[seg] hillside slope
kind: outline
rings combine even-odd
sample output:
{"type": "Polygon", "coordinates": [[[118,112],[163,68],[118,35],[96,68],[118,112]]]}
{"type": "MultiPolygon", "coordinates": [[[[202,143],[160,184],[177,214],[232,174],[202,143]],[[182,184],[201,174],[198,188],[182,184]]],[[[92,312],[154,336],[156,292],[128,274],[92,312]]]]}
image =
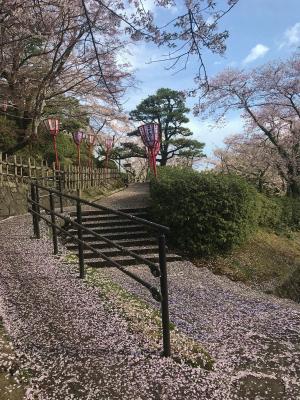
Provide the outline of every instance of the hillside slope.
{"type": "Polygon", "coordinates": [[[278,235],[272,232],[265,230],[259,230],[256,234],[251,237],[247,242],[235,249],[227,255],[207,259],[201,258],[192,261],[198,266],[208,268],[217,274],[225,275],[235,281],[241,281],[257,289],[283,297],[289,298],[300,303],[300,232],[295,232],[289,236],[283,235],[278,235]]]}

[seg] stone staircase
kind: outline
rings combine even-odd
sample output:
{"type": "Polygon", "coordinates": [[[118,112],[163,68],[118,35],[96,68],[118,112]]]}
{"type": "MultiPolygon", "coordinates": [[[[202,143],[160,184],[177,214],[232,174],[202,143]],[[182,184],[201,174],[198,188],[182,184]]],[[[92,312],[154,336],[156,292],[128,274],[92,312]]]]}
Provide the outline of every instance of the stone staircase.
{"type": "MultiPolygon", "coordinates": [[[[110,210],[87,210],[82,212],[82,222],[84,226],[103,236],[117,244],[155,263],[159,264],[158,247],[158,242],[155,233],[137,221],[128,219],[126,217],[112,213],[110,210]]],[[[88,232],[83,232],[83,240],[112,260],[117,262],[122,266],[127,266],[142,265],[141,261],[135,259],[121,250],[118,249],[112,245],[98,239],[88,232]]],[[[84,253],[85,264],[92,267],[110,267],[109,263],[104,259],[99,257],[89,249],[85,248],[84,253]]],[[[123,209],[117,210],[130,215],[145,219],[147,219],[147,209],[143,208],[137,208],[133,209],[123,209]]],[[[77,254],[78,250],[78,245],[71,240],[73,239],[68,239],[66,245],[69,250],[77,254]]],[[[175,254],[167,254],[167,262],[177,261],[182,258],[175,254]]],[[[77,236],[77,230],[70,227],[69,232],[77,236]]],[[[76,221],[76,213],[71,213],[71,217],[76,221]]]]}

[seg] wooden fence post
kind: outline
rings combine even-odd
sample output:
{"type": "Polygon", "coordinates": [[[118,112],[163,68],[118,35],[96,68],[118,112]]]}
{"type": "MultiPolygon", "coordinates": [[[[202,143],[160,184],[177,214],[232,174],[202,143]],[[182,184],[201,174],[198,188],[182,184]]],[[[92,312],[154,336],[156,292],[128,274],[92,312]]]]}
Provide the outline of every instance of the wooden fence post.
{"type": "Polygon", "coordinates": [[[2,152],[0,152],[0,185],[2,188],[3,184],[3,159],[2,152]]]}
{"type": "Polygon", "coordinates": [[[70,165],[62,167],[60,171],[56,171],[55,162],[50,166],[47,162],[42,160],[37,162],[29,157],[25,160],[14,155],[13,157],[3,156],[3,152],[0,152],[0,186],[3,186],[4,182],[11,179],[16,183],[25,183],[33,179],[39,179],[44,186],[51,186],[58,187],[58,179],[59,175],[63,179],[62,184],[62,189],[73,191],[81,191],[87,189],[95,188],[107,183],[112,179],[116,179],[119,175],[118,171],[104,168],[96,168],[84,166],[80,167],[75,165],[70,165]],[[52,177],[53,182],[50,181],[52,177]]]}

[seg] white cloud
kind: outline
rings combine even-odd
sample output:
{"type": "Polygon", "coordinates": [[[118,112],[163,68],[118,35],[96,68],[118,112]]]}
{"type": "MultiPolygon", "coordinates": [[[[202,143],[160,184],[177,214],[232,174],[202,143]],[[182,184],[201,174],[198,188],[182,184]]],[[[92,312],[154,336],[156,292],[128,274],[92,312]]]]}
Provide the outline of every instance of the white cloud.
{"type": "Polygon", "coordinates": [[[269,50],[270,49],[266,46],[262,44],[257,44],[256,46],[252,48],[250,52],[247,56],[243,61],[244,64],[249,63],[256,60],[257,59],[263,57],[269,50]]]}
{"type": "Polygon", "coordinates": [[[152,0],[143,0],[142,3],[145,10],[146,11],[151,11],[153,12],[156,6],[154,1],[152,0]]]}
{"type": "Polygon", "coordinates": [[[206,20],[206,22],[205,20],[206,24],[211,25],[214,23],[215,19],[213,16],[209,16],[206,20]]]}
{"type": "Polygon", "coordinates": [[[125,47],[118,55],[118,63],[129,63],[131,66],[130,70],[140,70],[152,67],[153,65],[151,61],[159,57],[152,49],[151,47],[141,43],[138,44],[132,43],[125,47]]]}
{"type": "Polygon", "coordinates": [[[291,47],[296,46],[300,44],[300,22],[297,22],[296,24],[286,30],[284,34],[284,38],[282,43],[281,43],[279,47],[281,50],[281,48],[286,46],[291,47]]]}
{"type": "Polygon", "coordinates": [[[200,141],[205,143],[205,147],[204,151],[207,156],[211,157],[215,148],[218,147],[222,147],[224,139],[229,136],[235,134],[242,133],[244,126],[244,122],[239,115],[233,116],[227,120],[224,125],[220,126],[215,124],[214,121],[210,120],[203,121],[196,117],[189,115],[190,121],[187,125],[191,130],[194,134],[196,139],[200,141]]]}

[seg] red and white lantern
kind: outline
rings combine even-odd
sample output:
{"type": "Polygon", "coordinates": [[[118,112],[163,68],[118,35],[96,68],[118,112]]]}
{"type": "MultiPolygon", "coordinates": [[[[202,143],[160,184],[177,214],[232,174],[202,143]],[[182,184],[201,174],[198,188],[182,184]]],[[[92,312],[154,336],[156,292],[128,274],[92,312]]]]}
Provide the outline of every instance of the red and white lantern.
{"type": "Polygon", "coordinates": [[[85,136],[84,132],[80,131],[78,131],[72,134],[73,138],[75,145],[76,143],[77,151],[77,164],[79,167],[80,169],[80,146],[85,136]]]}
{"type": "Polygon", "coordinates": [[[56,119],[49,118],[46,123],[49,131],[52,136],[57,136],[59,132],[59,121],[60,120],[56,119]]]}

